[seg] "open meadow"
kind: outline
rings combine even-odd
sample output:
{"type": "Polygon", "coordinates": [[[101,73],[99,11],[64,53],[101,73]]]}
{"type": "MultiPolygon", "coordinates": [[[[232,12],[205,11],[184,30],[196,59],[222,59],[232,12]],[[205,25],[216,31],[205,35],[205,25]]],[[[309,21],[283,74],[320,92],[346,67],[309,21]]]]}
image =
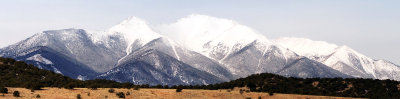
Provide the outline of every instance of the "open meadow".
{"type": "Polygon", "coordinates": [[[159,89],[143,88],[138,90],[130,89],[123,89],[113,88],[115,92],[109,92],[110,88],[99,88],[95,90],[84,88],[67,89],[61,88],[43,88],[43,90],[36,90],[32,93],[31,90],[23,88],[8,88],[9,93],[4,95],[5,96],[0,96],[1,99],[32,99],[36,98],[49,99],[77,99],[78,93],[82,99],[118,99],[116,93],[123,92],[126,99],[260,99],[258,98],[265,99],[353,99],[351,98],[338,97],[320,96],[305,95],[283,94],[275,93],[270,96],[269,93],[248,92],[242,91],[241,93],[239,89],[229,90],[204,90],[184,89],[180,92],[176,92],[176,89],[159,89]],[[20,97],[17,98],[13,96],[14,91],[20,91],[20,97]]]}

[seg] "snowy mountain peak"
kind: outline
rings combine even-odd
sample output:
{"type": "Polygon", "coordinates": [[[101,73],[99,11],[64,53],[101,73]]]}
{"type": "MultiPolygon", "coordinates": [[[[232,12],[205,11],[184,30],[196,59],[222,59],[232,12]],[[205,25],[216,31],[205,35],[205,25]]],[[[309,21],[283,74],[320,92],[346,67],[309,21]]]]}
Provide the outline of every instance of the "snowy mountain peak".
{"type": "Polygon", "coordinates": [[[28,38],[15,44],[11,45],[7,47],[3,48],[3,50],[12,50],[16,52],[22,51],[37,46],[54,46],[59,44],[54,44],[55,42],[53,41],[58,41],[61,43],[67,43],[70,41],[76,41],[84,39],[88,36],[87,35],[85,31],[81,29],[64,29],[60,30],[50,30],[37,33],[31,37],[28,38]]]}
{"type": "Polygon", "coordinates": [[[279,38],[274,40],[275,43],[282,46],[286,47],[295,52],[298,54],[306,56],[321,56],[328,55],[334,52],[336,48],[340,47],[334,44],[331,44],[324,41],[313,41],[309,39],[304,38],[286,37],[282,37],[284,38],[279,38]]]}
{"type": "MultiPolygon", "coordinates": [[[[352,54],[353,55],[361,58],[368,59],[370,61],[376,61],[362,54],[347,46],[341,46],[339,47],[335,50],[335,54],[339,54],[348,55],[352,54]]],[[[342,57],[342,59],[346,59],[346,57],[342,57]]]]}
{"type": "Polygon", "coordinates": [[[176,22],[171,24],[166,24],[162,25],[158,28],[161,33],[169,37],[182,45],[183,45],[192,50],[200,52],[204,52],[204,46],[210,45],[213,46],[224,46],[228,48],[232,48],[234,46],[238,44],[245,45],[251,43],[255,41],[265,42],[269,42],[265,37],[254,30],[246,26],[240,24],[234,21],[227,19],[218,18],[209,16],[196,14],[193,14],[181,19],[176,22]]]}
{"type": "Polygon", "coordinates": [[[301,55],[322,63],[334,69],[344,73],[348,75],[351,75],[355,77],[369,78],[384,79],[392,79],[399,80],[398,75],[399,75],[398,71],[400,71],[400,67],[390,62],[379,60],[375,60],[368,57],[358,52],[347,46],[338,46],[334,44],[327,43],[323,41],[313,41],[308,39],[302,38],[281,38],[273,40],[275,43],[283,46],[301,55]]]}
{"type": "Polygon", "coordinates": [[[152,30],[148,25],[147,22],[139,18],[135,17],[131,17],[121,22],[120,24],[116,25],[109,29],[109,33],[114,34],[121,35],[126,38],[126,42],[127,40],[129,45],[130,44],[137,40],[144,44],[148,42],[157,38],[161,37],[162,36],[152,30]]]}
{"type": "Polygon", "coordinates": [[[359,53],[357,52],[351,48],[345,45],[342,46],[340,46],[336,48],[336,51],[345,51],[349,53],[359,53]]]}

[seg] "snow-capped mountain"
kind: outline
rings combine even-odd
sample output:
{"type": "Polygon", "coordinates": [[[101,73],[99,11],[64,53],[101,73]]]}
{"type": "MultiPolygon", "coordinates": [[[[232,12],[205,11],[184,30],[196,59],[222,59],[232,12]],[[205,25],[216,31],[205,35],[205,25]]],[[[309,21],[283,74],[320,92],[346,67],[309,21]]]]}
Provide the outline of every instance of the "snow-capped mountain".
{"type": "Polygon", "coordinates": [[[382,60],[375,60],[368,57],[346,46],[339,46],[325,42],[321,41],[313,41],[308,39],[302,38],[290,38],[280,38],[275,40],[276,43],[281,45],[299,54],[307,57],[316,61],[318,61],[328,66],[345,74],[351,75],[355,77],[367,78],[384,79],[389,79],[400,80],[400,67],[390,62],[382,60]]]}
{"type": "MultiPolygon", "coordinates": [[[[166,68],[172,68],[170,63],[175,63],[177,67],[182,68],[178,73],[197,73],[202,74],[203,79],[198,82],[200,75],[193,75],[188,78],[189,75],[175,74],[173,76],[165,76],[154,81],[149,81],[144,83],[159,84],[208,84],[231,80],[235,78],[224,68],[218,63],[196,52],[187,49],[176,44],[172,40],[161,35],[155,32],[149,27],[145,21],[135,17],[131,17],[117,25],[104,32],[96,32],[90,33],[81,29],[72,29],[45,31],[18,43],[5,48],[1,49],[1,56],[16,58],[19,60],[30,61],[38,66],[45,67],[44,64],[49,68],[43,68],[50,70],[75,78],[97,78],[95,77],[111,79],[129,79],[133,77],[120,75],[118,78],[111,78],[103,74],[115,71],[115,69],[123,67],[130,67],[125,64],[133,62],[138,62],[155,63],[136,59],[143,59],[144,56],[137,56],[145,50],[154,50],[155,54],[162,54],[162,58],[150,57],[154,60],[158,60],[158,64],[151,64],[151,66],[162,66],[166,68]],[[57,56],[48,56],[42,57],[43,53],[31,55],[34,52],[47,52],[42,49],[29,50],[36,47],[42,47],[50,50],[63,59],[68,59],[77,64],[75,64],[64,66],[65,63],[55,64],[49,64],[55,62],[59,58],[53,58],[57,56]],[[74,71],[64,71],[74,67],[80,67],[88,69],[78,69],[75,71],[86,70],[88,74],[81,74],[74,71]],[[164,58],[170,58],[170,57],[174,58],[165,63],[164,58]],[[162,79],[173,79],[172,83],[162,79]],[[187,77],[180,79],[175,78],[178,76],[187,77]],[[103,76],[93,76],[100,74],[103,76]]],[[[159,72],[164,74],[170,75],[170,72],[159,72]]],[[[139,72],[131,72],[130,74],[134,75],[139,72]]],[[[136,81],[140,81],[141,79],[136,78],[136,81]]],[[[119,80],[117,81],[127,82],[123,80],[119,80]]],[[[149,72],[150,70],[141,72],[149,72]]],[[[133,80],[128,80],[133,82],[133,80]]],[[[141,82],[136,82],[142,84],[141,82]]]]}
{"type": "Polygon", "coordinates": [[[80,29],[69,29],[45,31],[37,34],[27,39],[10,46],[0,49],[0,56],[15,58],[35,65],[41,68],[51,70],[61,74],[82,80],[100,78],[114,80],[121,82],[131,82],[137,84],[161,84],[165,85],[188,84],[210,84],[227,81],[257,73],[273,73],[285,76],[306,78],[313,77],[360,77],[386,79],[398,79],[397,72],[400,68],[392,63],[380,60],[374,60],[362,55],[347,47],[340,47],[333,44],[302,39],[298,40],[293,38],[283,38],[270,40],[256,31],[248,27],[231,20],[195,14],[181,19],[174,23],[151,26],[145,21],[136,17],[131,17],[105,31],[100,32],[80,29]]]}
{"type": "MultiPolygon", "coordinates": [[[[181,19],[174,23],[161,25],[157,28],[163,34],[175,40],[187,48],[200,53],[220,63],[231,72],[234,76],[243,77],[256,73],[261,73],[265,72],[276,73],[288,76],[301,77],[321,77],[327,75],[334,75],[331,77],[340,77],[337,75],[331,74],[327,72],[322,72],[327,74],[320,75],[316,72],[326,71],[330,71],[332,70],[310,71],[301,71],[304,74],[295,74],[301,72],[292,70],[293,74],[286,74],[281,71],[290,67],[290,64],[297,64],[297,60],[302,59],[302,57],[287,49],[275,45],[264,36],[249,27],[242,25],[232,20],[218,18],[202,15],[194,15],[196,14],[181,19]]],[[[306,69],[309,63],[316,63],[313,61],[308,61],[302,64],[306,69]]],[[[336,73],[341,77],[340,73],[336,73]]]]}
{"type": "Polygon", "coordinates": [[[102,78],[114,80],[118,81],[123,82],[129,81],[135,84],[149,84],[154,85],[159,84],[166,85],[181,84],[179,85],[198,84],[208,84],[221,82],[226,81],[205,71],[202,71],[180,61],[176,58],[167,54],[160,50],[160,48],[166,48],[162,42],[159,41],[162,39],[156,39],[150,43],[145,45],[146,47],[141,48],[125,57],[120,61],[117,67],[97,77],[102,78]]]}
{"type": "Polygon", "coordinates": [[[269,45],[269,41],[263,36],[258,33],[252,29],[246,26],[241,25],[233,20],[223,19],[202,15],[193,14],[179,20],[175,23],[162,25],[157,28],[163,34],[173,39],[187,48],[194,51],[199,52],[204,55],[217,60],[220,60],[229,53],[234,50],[240,49],[256,40],[269,45]]]}
{"type": "MultiPolygon", "coordinates": [[[[131,18],[126,20],[110,29],[110,33],[118,33],[124,35],[124,38],[127,39],[126,41],[130,42],[126,49],[126,56],[120,59],[116,65],[118,67],[123,64],[130,61],[135,61],[133,60],[138,58],[128,57],[136,53],[141,52],[144,50],[155,50],[160,54],[165,54],[176,59],[178,61],[183,62],[199,70],[204,71],[218,77],[224,81],[230,81],[234,77],[225,69],[216,62],[214,62],[206,57],[200,54],[186,49],[177,44],[170,39],[157,33],[150,29],[148,25],[142,20],[137,18],[131,18]],[[128,36],[134,36],[131,38],[128,36]],[[134,40],[131,39],[134,38],[134,40]]],[[[136,57],[140,57],[141,56],[133,55],[136,57]]],[[[160,65],[158,61],[158,64],[152,64],[155,65],[160,65]]],[[[130,78],[132,77],[127,77],[130,78]]],[[[205,81],[208,82],[210,81],[205,81]]]]}

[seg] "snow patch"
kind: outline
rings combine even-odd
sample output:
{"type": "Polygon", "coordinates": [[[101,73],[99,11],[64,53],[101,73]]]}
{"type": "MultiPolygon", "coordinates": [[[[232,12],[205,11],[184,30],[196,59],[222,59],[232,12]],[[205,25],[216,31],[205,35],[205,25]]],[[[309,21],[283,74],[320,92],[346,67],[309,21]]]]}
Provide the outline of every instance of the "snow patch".
{"type": "Polygon", "coordinates": [[[169,24],[164,24],[157,27],[158,31],[162,31],[160,33],[174,40],[178,43],[182,45],[191,50],[202,53],[203,55],[208,56],[211,49],[207,49],[203,47],[207,44],[211,46],[226,46],[231,49],[238,44],[242,45],[246,45],[255,41],[256,40],[262,41],[269,42],[265,37],[254,30],[246,26],[240,24],[232,20],[212,17],[204,15],[193,14],[179,20],[175,23],[169,24]]]}
{"type": "MultiPolygon", "coordinates": [[[[122,35],[127,40],[129,45],[138,40],[139,41],[143,44],[145,44],[157,38],[161,37],[161,35],[155,32],[149,27],[145,21],[136,17],[131,17],[126,20],[123,21],[119,24],[111,28],[110,28],[108,32],[111,34],[122,35]]],[[[128,51],[127,53],[129,53],[128,51]]]]}
{"type": "Polygon", "coordinates": [[[37,54],[35,55],[30,57],[25,60],[30,60],[40,62],[46,64],[53,64],[51,61],[41,56],[41,54],[37,54]]]}
{"type": "Polygon", "coordinates": [[[80,80],[86,80],[87,78],[87,76],[78,75],[77,79],[80,80]]]}
{"type": "Polygon", "coordinates": [[[62,72],[58,70],[55,66],[51,65],[52,68],[55,73],[64,74],[62,72]]]}
{"type": "Polygon", "coordinates": [[[340,47],[339,46],[322,41],[313,41],[309,39],[303,38],[285,37],[284,38],[280,38],[276,39],[273,40],[274,43],[280,45],[289,49],[293,51],[298,54],[305,56],[321,56],[328,55],[334,52],[336,48],[340,47]]]}

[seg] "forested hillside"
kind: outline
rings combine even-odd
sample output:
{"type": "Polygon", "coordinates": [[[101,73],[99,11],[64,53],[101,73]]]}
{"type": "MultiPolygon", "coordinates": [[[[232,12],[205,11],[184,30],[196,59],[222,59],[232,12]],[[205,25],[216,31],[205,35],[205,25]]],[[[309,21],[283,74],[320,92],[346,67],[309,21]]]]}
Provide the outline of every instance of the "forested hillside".
{"type": "Polygon", "coordinates": [[[42,87],[55,87],[71,89],[75,87],[88,88],[100,88],[98,87],[107,88],[116,88],[121,87],[128,88],[133,87],[133,84],[129,83],[121,83],[109,80],[99,80],[101,79],[93,80],[89,80],[83,81],[74,79],[52,72],[52,71],[40,69],[34,66],[21,61],[15,61],[14,59],[6,58],[0,58],[0,86],[11,87],[22,87],[30,89],[37,90],[41,88],[42,87]]]}

